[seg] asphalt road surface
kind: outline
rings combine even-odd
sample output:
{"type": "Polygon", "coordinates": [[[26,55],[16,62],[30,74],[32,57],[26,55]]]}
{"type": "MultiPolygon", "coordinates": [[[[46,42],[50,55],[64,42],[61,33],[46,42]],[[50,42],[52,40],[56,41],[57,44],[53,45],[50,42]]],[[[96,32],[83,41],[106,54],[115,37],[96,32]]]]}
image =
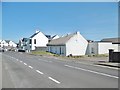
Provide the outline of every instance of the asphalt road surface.
{"type": "Polygon", "coordinates": [[[56,58],[52,58],[39,56],[29,55],[24,53],[14,52],[5,52],[2,54],[0,54],[2,57],[2,65],[0,65],[0,66],[2,69],[2,88],[118,88],[118,69],[113,68],[103,67],[95,65],[90,64],[86,62],[74,62],[70,60],[60,60],[56,58]]]}

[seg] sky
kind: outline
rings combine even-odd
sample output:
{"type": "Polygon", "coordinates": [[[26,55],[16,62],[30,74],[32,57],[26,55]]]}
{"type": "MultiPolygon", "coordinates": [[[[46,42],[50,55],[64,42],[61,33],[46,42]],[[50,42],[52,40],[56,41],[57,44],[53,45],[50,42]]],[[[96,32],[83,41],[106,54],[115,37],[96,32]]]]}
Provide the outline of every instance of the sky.
{"type": "Polygon", "coordinates": [[[73,33],[77,31],[78,31],[87,39],[98,41],[104,38],[110,38],[117,37],[118,35],[118,6],[117,2],[3,2],[2,5],[2,39],[12,40],[16,42],[18,42],[18,40],[24,37],[29,37],[33,34],[34,34],[36,30],[39,30],[45,34],[50,35],[54,35],[56,34],[60,36],[65,35],[68,33],[73,33]]]}

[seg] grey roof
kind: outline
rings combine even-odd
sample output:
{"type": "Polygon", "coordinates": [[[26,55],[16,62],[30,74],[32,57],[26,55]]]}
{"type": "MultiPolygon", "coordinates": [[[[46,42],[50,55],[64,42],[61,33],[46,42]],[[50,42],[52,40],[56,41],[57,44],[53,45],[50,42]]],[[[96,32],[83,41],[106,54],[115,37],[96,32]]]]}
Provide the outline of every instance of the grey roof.
{"type": "Polygon", "coordinates": [[[106,39],[102,39],[101,42],[109,42],[116,43],[120,43],[120,38],[104,38],[106,39]]]}
{"type": "Polygon", "coordinates": [[[39,32],[35,33],[29,38],[32,38],[38,34],[39,32]]]}
{"type": "Polygon", "coordinates": [[[68,40],[75,35],[75,33],[73,34],[67,35],[63,37],[58,38],[58,39],[51,40],[47,45],[65,45],[68,40]]]}
{"type": "Polygon", "coordinates": [[[24,38],[23,37],[22,42],[26,42],[30,39],[28,38],[24,38]]]}
{"type": "Polygon", "coordinates": [[[7,44],[8,42],[9,44],[10,40],[5,40],[7,44]]]}
{"type": "Polygon", "coordinates": [[[57,36],[58,35],[54,35],[54,36],[51,37],[53,38],[57,36]]]}
{"type": "Polygon", "coordinates": [[[51,35],[45,35],[50,41],[52,39],[51,35]]]}

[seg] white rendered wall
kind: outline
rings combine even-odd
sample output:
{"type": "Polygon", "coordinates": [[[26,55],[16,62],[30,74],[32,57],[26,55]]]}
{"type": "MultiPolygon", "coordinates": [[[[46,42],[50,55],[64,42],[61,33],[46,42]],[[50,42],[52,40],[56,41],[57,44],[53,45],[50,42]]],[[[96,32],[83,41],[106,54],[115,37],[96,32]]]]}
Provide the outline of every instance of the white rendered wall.
{"type": "Polygon", "coordinates": [[[114,49],[115,48],[113,44],[108,42],[99,42],[98,45],[98,54],[105,54],[109,53],[109,49],[114,49]]]}
{"type": "Polygon", "coordinates": [[[31,44],[32,50],[35,50],[35,47],[46,47],[47,42],[48,44],[48,39],[43,33],[39,32],[37,35],[32,38],[32,46],[31,44]],[[34,44],[34,39],[36,39],[36,44],[34,44]]]}
{"type": "Polygon", "coordinates": [[[48,46],[48,51],[53,53],[61,55],[66,56],[66,51],[64,50],[66,50],[65,46],[48,46]]]}
{"type": "Polygon", "coordinates": [[[71,54],[74,56],[85,55],[88,43],[86,39],[83,37],[82,38],[82,34],[81,36],[79,33],[75,35],[71,38],[70,39],[66,44],[66,56],[70,55],[71,54]]]}
{"type": "Polygon", "coordinates": [[[9,45],[13,47],[17,47],[17,43],[16,45],[12,40],[11,42],[10,40],[9,45]]]}
{"type": "Polygon", "coordinates": [[[96,42],[91,42],[87,44],[89,45],[88,46],[86,51],[86,55],[93,54],[98,54],[98,43],[96,42]],[[93,47],[93,51],[92,49],[93,47]]]}

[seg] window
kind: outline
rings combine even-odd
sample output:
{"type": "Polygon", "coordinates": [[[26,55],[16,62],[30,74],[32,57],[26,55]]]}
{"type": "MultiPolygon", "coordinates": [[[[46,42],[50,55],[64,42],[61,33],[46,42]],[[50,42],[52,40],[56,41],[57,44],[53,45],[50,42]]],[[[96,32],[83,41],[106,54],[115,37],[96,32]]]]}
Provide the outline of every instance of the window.
{"type": "Polygon", "coordinates": [[[91,53],[94,53],[94,48],[91,48],[91,53]]]}
{"type": "Polygon", "coordinates": [[[29,44],[31,44],[32,40],[30,38],[29,44]]]}
{"type": "Polygon", "coordinates": [[[36,44],[36,39],[34,39],[34,44],[36,44]]]}

